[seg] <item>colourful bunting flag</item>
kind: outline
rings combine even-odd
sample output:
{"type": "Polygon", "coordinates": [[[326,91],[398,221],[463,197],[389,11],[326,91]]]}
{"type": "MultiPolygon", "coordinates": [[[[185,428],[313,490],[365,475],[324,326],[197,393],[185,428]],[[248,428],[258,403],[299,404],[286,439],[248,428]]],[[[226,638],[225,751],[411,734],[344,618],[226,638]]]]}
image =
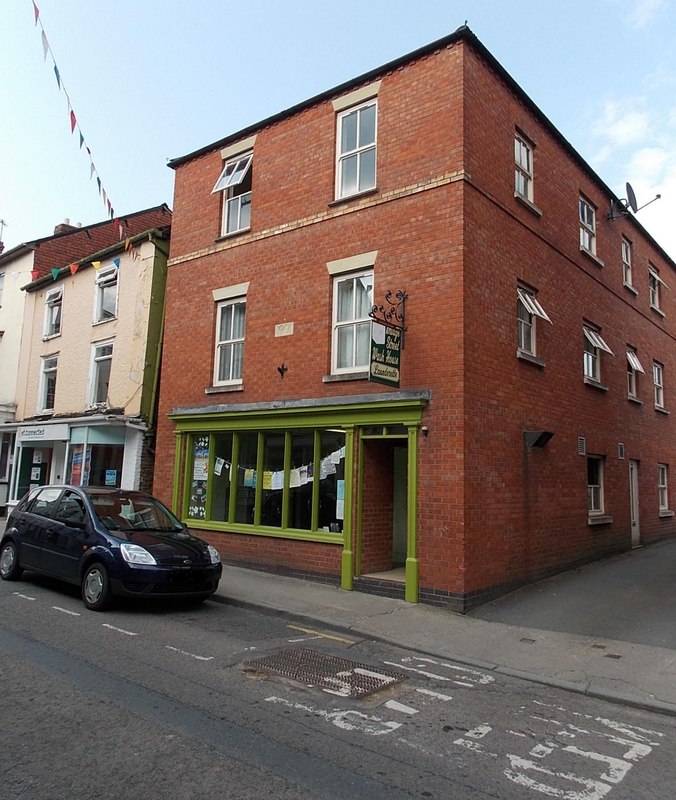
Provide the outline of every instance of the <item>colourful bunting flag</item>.
{"type": "Polygon", "coordinates": [[[79,267],[79,263],[74,263],[69,266],[69,268],[71,275],[74,275],[77,271],[79,267]]]}
{"type": "Polygon", "coordinates": [[[92,265],[95,270],[99,270],[101,267],[101,261],[91,261],[92,265]]]}
{"type": "MultiPolygon", "coordinates": [[[[90,160],[90,179],[97,172],[94,164],[90,147],[86,143],[83,135],[78,125],[76,116],[69,97],[67,90],[53,56],[46,34],[44,27],[40,19],[40,12],[35,0],[32,0],[34,15],[34,25],[40,27],[44,61],[48,60],[46,55],[50,54],[53,64],[53,69],[59,90],[64,92],[67,102],[71,134],[78,128],[80,149],[85,147],[90,160]]],[[[110,201],[105,190],[102,186],[100,179],[97,177],[99,195],[103,194],[103,198],[104,204],[107,208],[111,219],[115,220],[114,212],[110,201]]],[[[120,228],[120,241],[123,237],[123,232],[120,228]]]]}
{"type": "Polygon", "coordinates": [[[58,278],[60,270],[56,267],[52,267],[54,268],[51,268],[51,273],[54,281],[58,278]]]}
{"type": "Polygon", "coordinates": [[[120,258],[115,258],[114,260],[113,258],[113,262],[115,266],[115,267],[119,269],[120,265],[120,258]]]}
{"type": "Polygon", "coordinates": [[[32,281],[36,281],[39,277],[40,272],[36,269],[35,269],[31,271],[31,277],[32,281]]]}

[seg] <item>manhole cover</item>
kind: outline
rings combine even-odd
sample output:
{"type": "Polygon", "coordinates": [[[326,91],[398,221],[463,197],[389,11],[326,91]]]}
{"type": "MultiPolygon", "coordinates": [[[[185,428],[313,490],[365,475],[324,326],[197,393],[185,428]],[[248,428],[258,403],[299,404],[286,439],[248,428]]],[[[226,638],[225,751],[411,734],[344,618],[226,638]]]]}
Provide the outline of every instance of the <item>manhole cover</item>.
{"type": "Polygon", "coordinates": [[[257,660],[246,662],[243,667],[289,678],[310,686],[317,686],[325,692],[343,697],[360,698],[407,679],[407,675],[393,670],[376,668],[349,660],[335,657],[308,649],[299,648],[281,651],[257,660]]]}

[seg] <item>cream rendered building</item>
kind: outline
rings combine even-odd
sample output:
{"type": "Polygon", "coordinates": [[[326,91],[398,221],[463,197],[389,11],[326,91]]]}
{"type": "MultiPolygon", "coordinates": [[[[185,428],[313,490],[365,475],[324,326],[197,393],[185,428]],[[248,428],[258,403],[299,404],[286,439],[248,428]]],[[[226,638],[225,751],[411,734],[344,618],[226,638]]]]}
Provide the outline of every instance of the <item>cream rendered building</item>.
{"type": "Polygon", "coordinates": [[[15,432],[15,451],[10,475],[8,507],[13,505],[32,486],[49,483],[151,488],[155,414],[170,228],[166,226],[142,233],[25,285],[23,330],[16,385],[16,410],[13,424],[2,426],[15,432]]]}

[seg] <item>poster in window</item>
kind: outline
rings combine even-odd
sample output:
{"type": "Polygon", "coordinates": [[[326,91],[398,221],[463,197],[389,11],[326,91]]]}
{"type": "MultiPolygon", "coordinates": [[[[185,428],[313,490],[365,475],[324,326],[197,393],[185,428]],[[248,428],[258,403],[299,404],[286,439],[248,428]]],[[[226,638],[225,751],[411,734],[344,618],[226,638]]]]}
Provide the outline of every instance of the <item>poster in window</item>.
{"type": "Polygon", "coordinates": [[[209,436],[198,436],[194,438],[193,453],[193,471],[188,512],[188,516],[194,519],[206,519],[206,503],[208,468],[209,454],[209,436]]]}

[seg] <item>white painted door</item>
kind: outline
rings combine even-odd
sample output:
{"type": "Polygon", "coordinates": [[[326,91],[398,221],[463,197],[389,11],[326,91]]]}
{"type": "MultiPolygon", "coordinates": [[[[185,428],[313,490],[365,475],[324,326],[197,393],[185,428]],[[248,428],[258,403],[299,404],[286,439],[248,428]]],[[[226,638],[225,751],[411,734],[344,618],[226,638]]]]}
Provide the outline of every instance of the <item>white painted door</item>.
{"type": "Polygon", "coordinates": [[[638,462],[630,459],[629,464],[630,492],[631,524],[632,547],[636,547],[640,546],[639,503],[638,486],[638,462]]]}

